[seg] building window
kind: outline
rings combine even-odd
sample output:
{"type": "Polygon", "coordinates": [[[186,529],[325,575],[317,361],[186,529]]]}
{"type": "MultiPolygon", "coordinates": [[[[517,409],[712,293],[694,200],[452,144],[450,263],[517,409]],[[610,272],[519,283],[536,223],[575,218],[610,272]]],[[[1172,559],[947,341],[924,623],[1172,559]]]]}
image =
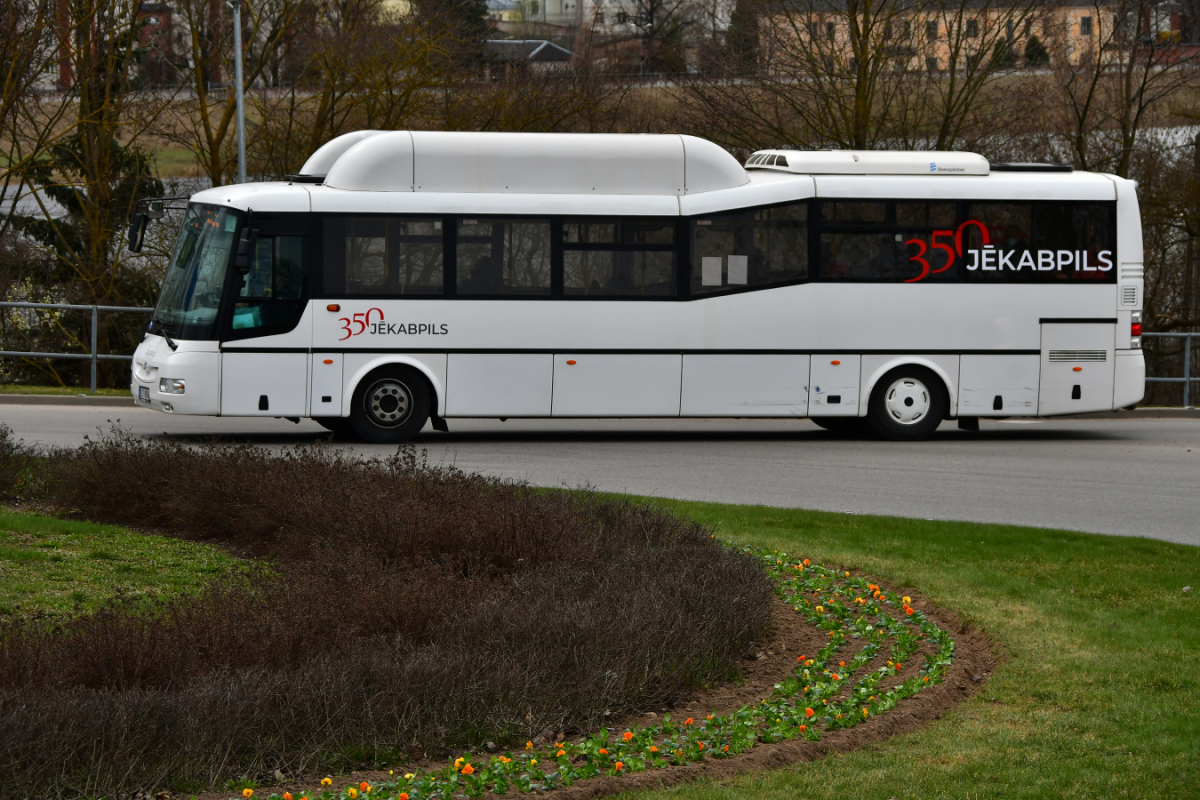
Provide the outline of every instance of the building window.
{"type": "Polygon", "coordinates": [[[828,22],[826,25],[826,35],[829,40],[834,40],[836,37],[836,24],[832,22],[828,22]]]}
{"type": "Polygon", "coordinates": [[[937,22],[928,22],[926,25],[926,38],[931,41],[937,41],[939,34],[939,26],[937,22]]]}
{"type": "Polygon", "coordinates": [[[628,16],[626,12],[622,11],[617,13],[617,24],[622,25],[627,24],[628,20],[628,16]]]}
{"type": "Polygon", "coordinates": [[[1092,36],[1092,17],[1088,16],[1084,16],[1080,18],[1080,32],[1081,36],[1092,36]]]}
{"type": "Polygon", "coordinates": [[[967,21],[966,28],[966,36],[969,38],[976,38],[979,33],[978,21],[975,19],[971,19],[967,21]]]}
{"type": "Polygon", "coordinates": [[[926,57],[926,66],[927,70],[931,72],[935,72],[939,71],[939,62],[938,58],[934,57],[926,57]]]}

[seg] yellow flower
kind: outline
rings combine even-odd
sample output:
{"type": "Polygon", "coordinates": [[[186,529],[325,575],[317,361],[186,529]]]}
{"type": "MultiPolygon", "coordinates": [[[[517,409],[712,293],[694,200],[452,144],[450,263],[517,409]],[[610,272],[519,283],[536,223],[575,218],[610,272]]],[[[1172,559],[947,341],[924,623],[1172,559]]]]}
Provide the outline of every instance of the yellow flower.
{"type": "Polygon", "coordinates": [[[461,767],[465,760],[465,759],[461,757],[454,760],[454,767],[457,769],[461,767]]]}
{"type": "Polygon", "coordinates": [[[904,596],[903,599],[904,604],[910,604],[912,600],[912,598],[908,596],[904,596]]]}
{"type": "Polygon", "coordinates": [[[393,770],[389,770],[389,777],[390,777],[394,776],[394,772],[393,770]]]}
{"type": "Polygon", "coordinates": [[[358,795],[358,791],[352,787],[347,790],[347,795],[351,800],[355,800],[358,795]]]}
{"type": "Polygon", "coordinates": [[[331,785],[332,781],[330,777],[326,777],[321,780],[321,786],[327,787],[331,785]]]}
{"type": "Polygon", "coordinates": [[[535,759],[531,759],[530,764],[532,766],[536,766],[537,762],[537,761],[536,757],[535,759]]]}
{"type": "Polygon", "coordinates": [[[525,748],[527,751],[533,749],[533,745],[532,741],[527,741],[525,748]]]}
{"type": "Polygon", "coordinates": [[[415,773],[406,773],[404,777],[408,780],[412,780],[415,776],[415,773]]]}
{"type": "Polygon", "coordinates": [[[254,793],[253,789],[249,788],[245,788],[242,792],[243,798],[251,798],[254,793]]]}
{"type": "Polygon", "coordinates": [[[819,613],[823,612],[823,607],[821,606],[817,606],[815,610],[819,613]]]}

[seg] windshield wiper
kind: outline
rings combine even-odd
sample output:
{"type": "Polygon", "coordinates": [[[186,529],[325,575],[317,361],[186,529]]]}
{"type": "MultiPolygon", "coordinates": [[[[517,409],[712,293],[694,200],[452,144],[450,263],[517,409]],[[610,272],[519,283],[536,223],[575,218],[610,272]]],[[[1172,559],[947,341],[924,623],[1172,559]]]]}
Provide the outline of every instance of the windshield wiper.
{"type": "Polygon", "coordinates": [[[164,323],[156,319],[152,319],[150,329],[151,334],[156,333],[155,328],[157,325],[157,333],[161,335],[170,348],[175,352],[178,348],[178,344],[172,340],[169,334],[169,327],[164,323]]]}

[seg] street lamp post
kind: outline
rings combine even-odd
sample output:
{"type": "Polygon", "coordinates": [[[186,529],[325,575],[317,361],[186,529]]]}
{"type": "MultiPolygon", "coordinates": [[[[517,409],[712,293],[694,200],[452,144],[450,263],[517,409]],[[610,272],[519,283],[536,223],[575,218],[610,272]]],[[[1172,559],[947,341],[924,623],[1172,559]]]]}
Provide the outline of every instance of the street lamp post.
{"type": "Polygon", "coordinates": [[[235,68],[236,130],[238,173],[237,178],[237,183],[246,183],[245,121],[244,104],[243,79],[242,31],[241,18],[241,0],[227,0],[227,4],[233,9],[234,58],[235,68]]]}

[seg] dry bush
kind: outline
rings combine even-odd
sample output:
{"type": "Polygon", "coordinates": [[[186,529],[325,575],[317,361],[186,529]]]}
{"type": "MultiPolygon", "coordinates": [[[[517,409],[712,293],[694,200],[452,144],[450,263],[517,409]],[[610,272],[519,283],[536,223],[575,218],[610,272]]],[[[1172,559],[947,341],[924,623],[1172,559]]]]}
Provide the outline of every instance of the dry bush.
{"type": "Polygon", "coordinates": [[[662,707],[707,684],[736,677],[736,661],[766,634],[771,588],[755,562],[715,544],[706,529],[656,509],[579,492],[546,492],[426,464],[409,448],[386,460],[360,460],[318,446],[279,456],[251,447],[185,448],[118,435],[42,460],[44,499],[95,520],[154,527],[193,539],[221,542],[271,559],[269,564],[215,583],[200,597],[176,600],[150,611],[129,599],[48,630],[34,622],[7,626],[0,638],[0,797],[94,795],[209,786],[233,776],[317,771],[535,736],[591,728],[611,713],[662,707]]]}

